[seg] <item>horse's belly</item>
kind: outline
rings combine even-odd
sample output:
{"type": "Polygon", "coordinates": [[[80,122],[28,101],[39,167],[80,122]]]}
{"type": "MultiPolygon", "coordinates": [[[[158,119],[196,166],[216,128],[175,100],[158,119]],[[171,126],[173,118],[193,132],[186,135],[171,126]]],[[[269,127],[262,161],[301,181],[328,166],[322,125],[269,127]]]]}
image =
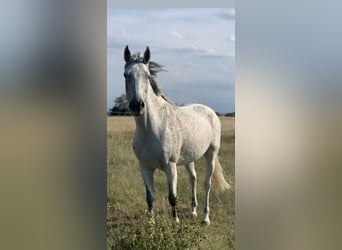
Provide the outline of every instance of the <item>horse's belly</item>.
{"type": "Polygon", "coordinates": [[[180,165],[189,163],[194,161],[198,159],[202,156],[203,156],[206,151],[207,151],[208,147],[204,148],[200,149],[202,150],[195,149],[197,150],[183,150],[180,155],[178,163],[180,164],[180,165]]]}
{"type": "Polygon", "coordinates": [[[208,149],[210,145],[210,144],[209,140],[205,140],[200,143],[195,143],[187,144],[187,143],[182,146],[180,155],[179,159],[178,164],[183,165],[183,164],[187,164],[196,160],[203,156],[204,154],[208,149]]]}

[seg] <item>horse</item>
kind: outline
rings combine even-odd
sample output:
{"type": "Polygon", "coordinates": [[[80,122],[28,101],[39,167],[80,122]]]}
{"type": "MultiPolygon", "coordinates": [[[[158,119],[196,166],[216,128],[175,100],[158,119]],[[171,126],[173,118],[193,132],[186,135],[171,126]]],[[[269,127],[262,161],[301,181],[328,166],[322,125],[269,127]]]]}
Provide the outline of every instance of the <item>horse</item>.
{"type": "Polygon", "coordinates": [[[156,80],[157,73],[164,70],[163,66],[150,60],[151,54],[148,45],[142,57],[141,53],[131,54],[127,44],[124,50],[124,58],[125,62],[124,71],[126,94],[130,110],[134,116],[136,127],[133,142],[133,150],[139,162],[139,167],[146,189],[146,200],[149,214],[153,214],[154,208],[154,172],[157,168],[166,173],[169,191],[168,198],[172,213],[172,217],[179,223],[176,207],[177,199],[177,165],[184,165],[189,175],[192,190],[191,211],[192,219],[197,216],[196,208],[198,204],[196,194],[197,179],[194,162],[204,155],[206,162],[205,195],[202,224],[210,225],[209,212],[209,195],[213,176],[220,191],[227,190],[231,187],[224,177],[222,168],[218,159],[218,154],[220,146],[221,128],[220,120],[214,111],[207,106],[199,104],[191,104],[180,107],[163,94],[156,80]]]}

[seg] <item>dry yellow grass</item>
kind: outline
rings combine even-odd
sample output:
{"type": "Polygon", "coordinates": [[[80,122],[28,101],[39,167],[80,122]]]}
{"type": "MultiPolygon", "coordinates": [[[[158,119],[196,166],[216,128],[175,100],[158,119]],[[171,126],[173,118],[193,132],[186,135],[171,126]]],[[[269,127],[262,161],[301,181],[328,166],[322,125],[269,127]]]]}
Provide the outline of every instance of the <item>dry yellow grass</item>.
{"type": "Polygon", "coordinates": [[[119,132],[134,131],[135,127],[134,117],[130,116],[111,116],[107,118],[107,133],[110,134],[116,133],[119,132]]]}
{"type": "Polygon", "coordinates": [[[227,131],[231,131],[235,130],[235,117],[220,117],[222,133],[226,132],[227,131]]]}

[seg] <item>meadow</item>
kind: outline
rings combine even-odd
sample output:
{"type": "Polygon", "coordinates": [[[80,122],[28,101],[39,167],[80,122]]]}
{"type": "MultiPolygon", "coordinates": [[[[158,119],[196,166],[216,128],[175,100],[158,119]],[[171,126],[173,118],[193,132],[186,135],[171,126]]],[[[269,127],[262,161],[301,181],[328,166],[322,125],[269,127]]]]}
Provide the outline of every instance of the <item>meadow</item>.
{"type": "Polygon", "coordinates": [[[188,174],[183,166],[178,166],[178,201],[177,206],[180,223],[174,222],[171,217],[171,210],[168,201],[168,194],[166,176],[162,171],[156,170],[155,175],[155,216],[151,218],[146,211],[147,207],[145,199],[145,187],[138,166],[138,162],[133,152],[132,143],[135,126],[133,117],[112,116],[107,118],[107,249],[219,249],[235,249],[235,228],[234,224],[235,214],[235,117],[220,117],[222,126],[221,147],[219,155],[221,164],[224,170],[226,179],[232,187],[229,191],[219,192],[213,183],[210,199],[210,216],[211,224],[206,227],[201,225],[204,196],[205,163],[203,157],[195,162],[198,179],[197,191],[198,205],[198,216],[196,220],[192,220],[189,215],[191,207],[191,192],[188,174]]]}

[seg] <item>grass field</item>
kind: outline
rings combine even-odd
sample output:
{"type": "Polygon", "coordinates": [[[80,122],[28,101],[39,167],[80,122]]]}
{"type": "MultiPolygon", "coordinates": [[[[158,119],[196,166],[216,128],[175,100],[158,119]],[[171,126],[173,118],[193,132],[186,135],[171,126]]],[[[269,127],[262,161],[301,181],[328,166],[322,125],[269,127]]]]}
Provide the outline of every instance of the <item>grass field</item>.
{"type": "Polygon", "coordinates": [[[183,166],[178,166],[178,215],[181,222],[177,225],[171,218],[171,211],[168,201],[168,194],[166,177],[163,172],[156,170],[155,175],[155,208],[156,218],[152,221],[146,212],[145,188],[132,147],[132,142],[135,125],[133,117],[108,117],[107,122],[107,249],[142,249],[168,249],[172,248],[183,249],[235,249],[234,221],[235,217],[235,187],[235,167],[234,163],[235,155],[235,118],[227,117],[221,117],[222,129],[220,159],[226,178],[233,188],[227,192],[219,193],[214,185],[211,190],[210,203],[210,215],[211,225],[203,228],[201,224],[204,195],[205,162],[202,157],[195,163],[198,179],[197,195],[198,199],[198,217],[194,222],[189,216],[191,205],[191,191],[187,172],[183,166]],[[152,244],[155,240],[159,241],[158,248],[152,244]]]}

